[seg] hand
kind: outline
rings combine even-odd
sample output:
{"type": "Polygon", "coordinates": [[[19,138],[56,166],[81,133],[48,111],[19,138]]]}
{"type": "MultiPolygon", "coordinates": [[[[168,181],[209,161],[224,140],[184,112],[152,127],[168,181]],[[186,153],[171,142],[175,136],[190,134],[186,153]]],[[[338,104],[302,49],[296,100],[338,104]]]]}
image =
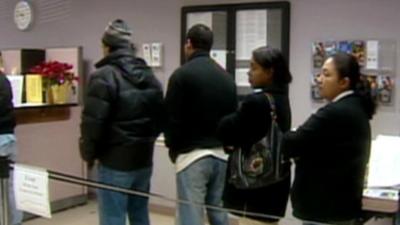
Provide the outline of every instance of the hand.
{"type": "Polygon", "coordinates": [[[91,161],[87,161],[87,166],[89,170],[92,170],[95,164],[95,160],[89,160],[91,161]]]}
{"type": "Polygon", "coordinates": [[[233,146],[225,146],[223,147],[225,152],[228,153],[230,153],[237,150],[237,147],[233,146]]]}

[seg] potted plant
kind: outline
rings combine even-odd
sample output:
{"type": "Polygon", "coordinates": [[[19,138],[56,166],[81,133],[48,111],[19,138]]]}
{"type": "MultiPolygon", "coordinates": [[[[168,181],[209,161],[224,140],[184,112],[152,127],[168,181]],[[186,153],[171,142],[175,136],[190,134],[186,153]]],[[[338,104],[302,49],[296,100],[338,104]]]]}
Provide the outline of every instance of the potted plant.
{"type": "Polygon", "coordinates": [[[44,90],[46,91],[46,102],[52,104],[62,104],[67,102],[70,96],[71,91],[73,87],[73,81],[78,79],[71,70],[73,69],[73,65],[67,63],[63,63],[56,61],[47,61],[49,62],[44,62],[30,69],[30,73],[38,74],[42,76],[44,90]]]}

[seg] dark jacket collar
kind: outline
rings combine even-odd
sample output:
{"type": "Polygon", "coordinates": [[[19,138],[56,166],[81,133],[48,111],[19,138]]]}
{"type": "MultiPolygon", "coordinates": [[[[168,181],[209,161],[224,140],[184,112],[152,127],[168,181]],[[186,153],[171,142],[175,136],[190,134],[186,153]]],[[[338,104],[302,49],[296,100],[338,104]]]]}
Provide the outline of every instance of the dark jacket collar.
{"type": "Polygon", "coordinates": [[[266,86],[262,88],[263,92],[273,93],[282,94],[288,94],[289,92],[289,86],[286,84],[273,84],[266,86]]]}
{"type": "Polygon", "coordinates": [[[115,64],[115,62],[119,61],[123,58],[128,58],[135,59],[134,54],[132,50],[125,48],[123,48],[115,51],[109,54],[102,59],[98,62],[95,65],[96,68],[99,68],[108,64],[115,64]]]}
{"type": "Polygon", "coordinates": [[[194,59],[194,58],[203,57],[210,57],[210,53],[208,51],[202,50],[196,50],[195,52],[190,55],[187,61],[190,61],[194,59]]]}

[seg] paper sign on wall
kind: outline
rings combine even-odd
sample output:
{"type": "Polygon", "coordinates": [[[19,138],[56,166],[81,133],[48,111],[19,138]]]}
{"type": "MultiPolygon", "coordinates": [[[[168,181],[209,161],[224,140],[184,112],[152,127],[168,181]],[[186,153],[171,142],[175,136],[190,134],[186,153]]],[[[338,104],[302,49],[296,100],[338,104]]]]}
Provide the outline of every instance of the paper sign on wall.
{"type": "Polygon", "coordinates": [[[42,76],[40,75],[26,75],[25,78],[26,101],[28,103],[41,103],[43,102],[42,83],[42,76]]]}
{"type": "Polygon", "coordinates": [[[369,69],[378,69],[378,52],[379,45],[378,41],[367,41],[367,59],[366,68],[369,69]]]}
{"type": "Polygon", "coordinates": [[[213,58],[222,68],[226,69],[226,59],[227,51],[225,50],[211,50],[210,54],[211,58],[213,58]]]}
{"type": "Polygon", "coordinates": [[[16,205],[17,209],[24,211],[47,218],[51,218],[50,202],[49,197],[49,190],[48,173],[45,169],[41,168],[23,165],[19,164],[15,164],[14,169],[14,189],[16,205]]]}
{"type": "Polygon", "coordinates": [[[251,86],[248,80],[248,73],[249,69],[247,68],[240,68],[235,70],[235,81],[237,86],[242,87],[249,87],[251,86]]]}
{"type": "Polygon", "coordinates": [[[149,66],[156,67],[161,67],[162,65],[162,43],[144,43],[142,46],[143,53],[143,57],[146,62],[149,66]]]}
{"type": "Polygon", "coordinates": [[[21,105],[22,103],[23,82],[24,80],[22,75],[7,75],[7,78],[10,82],[12,89],[13,99],[12,99],[14,107],[17,107],[21,105]]]}
{"type": "Polygon", "coordinates": [[[259,47],[267,45],[267,10],[243,10],[237,12],[236,40],[236,60],[251,60],[251,55],[253,50],[259,47]]]}
{"type": "Polygon", "coordinates": [[[193,25],[199,24],[202,24],[208,26],[211,30],[212,28],[212,22],[213,14],[210,12],[196,12],[194,13],[189,13],[187,16],[187,24],[186,28],[187,32],[193,25]]]}

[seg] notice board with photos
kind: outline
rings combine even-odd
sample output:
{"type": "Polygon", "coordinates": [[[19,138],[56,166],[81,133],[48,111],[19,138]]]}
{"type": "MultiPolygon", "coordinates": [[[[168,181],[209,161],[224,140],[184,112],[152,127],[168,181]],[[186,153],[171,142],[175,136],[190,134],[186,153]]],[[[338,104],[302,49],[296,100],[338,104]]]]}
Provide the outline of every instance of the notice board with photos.
{"type": "Polygon", "coordinates": [[[231,74],[233,75],[237,86],[239,97],[251,92],[251,88],[248,80],[248,73],[250,66],[251,54],[254,49],[263,46],[268,46],[280,49],[287,60],[289,60],[289,44],[290,22],[290,3],[285,1],[279,2],[271,2],[236,4],[212,5],[182,7],[181,21],[181,63],[185,62],[184,50],[185,38],[187,32],[194,24],[202,24],[206,25],[212,29],[214,36],[214,43],[211,52],[211,57],[231,74]]]}
{"type": "Polygon", "coordinates": [[[324,102],[320,95],[317,80],[321,73],[321,69],[325,60],[337,52],[344,52],[354,55],[357,59],[361,70],[362,78],[369,82],[372,97],[376,100],[379,105],[387,107],[393,106],[395,102],[396,67],[396,42],[392,40],[366,39],[361,39],[353,40],[334,40],[316,41],[312,43],[311,72],[310,78],[311,86],[310,96],[314,102],[324,102]]]}

